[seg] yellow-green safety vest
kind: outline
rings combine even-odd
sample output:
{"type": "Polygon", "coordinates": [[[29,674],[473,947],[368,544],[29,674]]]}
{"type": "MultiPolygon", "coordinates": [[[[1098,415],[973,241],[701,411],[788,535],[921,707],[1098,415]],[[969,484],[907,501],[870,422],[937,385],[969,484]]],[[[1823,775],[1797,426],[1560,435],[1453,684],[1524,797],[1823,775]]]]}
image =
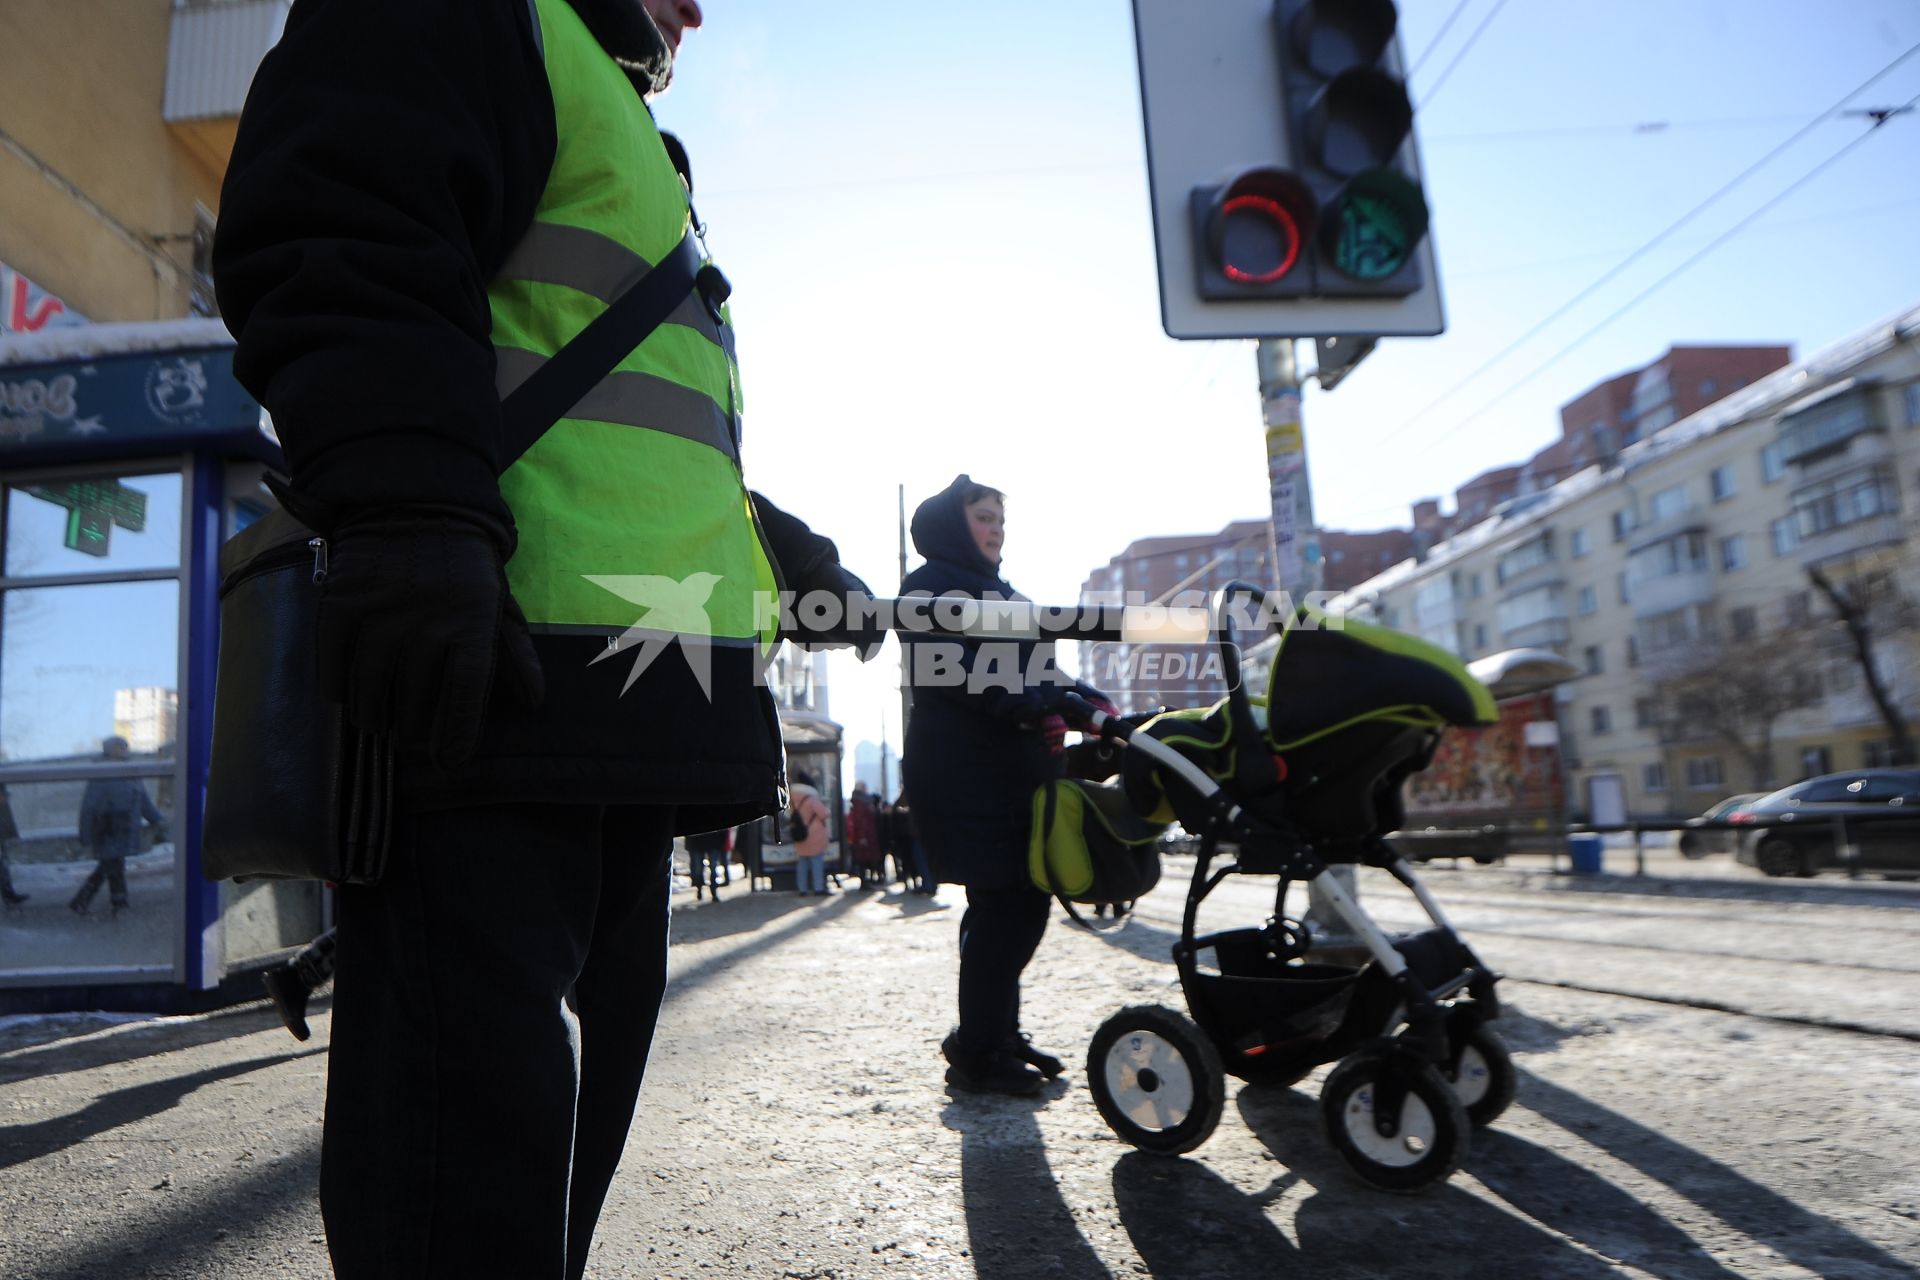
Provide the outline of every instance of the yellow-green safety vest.
{"type": "MultiPolygon", "coordinates": [[[[518,526],[520,544],[507,569],[511,590],[536,632],[614,634],[638,626],[646,632],[706,637],[718,644],[773,645],[771,610],[755,608],[756,593],[772,593],[777,585],[741,476],[738,452],[738,379],[724,310],[719,324],[695,293],[501,476],[501,490],[518,526]]],[[[504,398],[685,238],[692,224],[690,202],[650,113],[620,66],[604,51],[566,0],[533,0],[556,120],[558,151],[531,225],[488,288],[499,392],[504,398]]]]}

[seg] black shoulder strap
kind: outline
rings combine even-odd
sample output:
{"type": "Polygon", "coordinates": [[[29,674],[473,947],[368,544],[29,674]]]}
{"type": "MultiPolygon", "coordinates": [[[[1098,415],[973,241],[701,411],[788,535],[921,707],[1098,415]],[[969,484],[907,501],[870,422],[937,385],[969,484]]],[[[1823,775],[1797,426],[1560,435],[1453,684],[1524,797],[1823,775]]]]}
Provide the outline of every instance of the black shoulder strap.
{"type": "Polygon", "coordinates": [[[724,279],[712,268],[703,269],[698,241],[691,231],[665,260],[660,262],[502,401],[502,471],[533,447],[549,427],[572,410],[588,392],[671,315],[697,285],[717,284],[711,304],[716,310],[724,296],[724,279]]]}

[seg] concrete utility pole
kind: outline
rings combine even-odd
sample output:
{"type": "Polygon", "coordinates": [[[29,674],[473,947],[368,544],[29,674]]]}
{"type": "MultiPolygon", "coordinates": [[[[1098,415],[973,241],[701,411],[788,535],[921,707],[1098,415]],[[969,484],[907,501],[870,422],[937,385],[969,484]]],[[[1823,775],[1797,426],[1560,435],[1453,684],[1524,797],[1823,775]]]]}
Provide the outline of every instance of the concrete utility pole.
{"type": "MultiPolygon", "coordinates": [[[[902,780],[904,786],[904,755],[911,710],[910,650],[905,642],[896,637],[900,650],[900,686],[903,757],[902,780]]],[[[908,530],[904,497],[904,483],[897,485],[898,547],[899,574],[902,583],[907,574],[908,556],[908,530]]]]}
{"type": "MultiPolygon", "coordinates": [[[[1297,605],[1321,586],[1323,566],[1318,532],[1315,528],[1303,432],[1302,391],[1294,339],[1259,339],[1256,348],[1270,493],[1273,583],[1297,605]]],[[[1331,901],[1316,885],[1309,885],[1305,924],[1322,944],[1344,945],[1354,941],[1349,930],[1334,912],[1331,901]]],[[[1351,865],[1334,867],[1332,872],[1352,900],[1358,901],[1356,873],[1351,865]]],[[[1284,690],[1276,688],[1275,697],[1284,696],[1284,690]]]]}
{"type": "Polygon", "coordinates": [[[1271,552],[1274,585],[1287,593],[1297,603],[1320,586],[1323,570],[1319,535],[1315,529],[1302,422],[1302,390],[1293,338],[1259,340],[1256,346],[1270,494],[1271,552]]]}

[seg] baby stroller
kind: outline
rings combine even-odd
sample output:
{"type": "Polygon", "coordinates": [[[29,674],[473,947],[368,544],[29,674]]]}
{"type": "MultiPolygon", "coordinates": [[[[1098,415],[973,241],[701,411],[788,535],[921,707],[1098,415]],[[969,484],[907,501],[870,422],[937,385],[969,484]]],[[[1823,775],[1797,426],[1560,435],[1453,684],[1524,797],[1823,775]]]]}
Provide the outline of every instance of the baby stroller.
{"type": "Polygon", "coordinates": [[[1497,1016],[1496,977],[1453,929],[1406,861],[1382,837],[1402,823],[1401,783],[1429,763],[1444,728],[1493,722],[1492,695],[1446,651],[1398,632],[1300,610],[1282,634],[1263,702],[1241,688],[1229,599],[1265,600],[1259,589],[1235,583],[1215,598],[1213,631],[1231,694],[1212,708],[1165,713],[1138,724],[1078,708],[1119,762],[1118,787],[1135,813],[1157,823],[1176,819],[1199,840],[1174,959],[1191,1017],[1158,1005],[1125,1008],[1101,1025],[1090,1044],[1087,1077],[1099,1111],[1118,1135],[1143,1151],[1171,1155],[1190,1151],[1209,1138],[1222,1113],[1226,1074],[1260,1086],[1293,1084],[1324,1063],[1337,1062],[1320,1092],[1330,1142],[1363,1180],[1382,1189],[1411,1193],[1445,1179],[1461,1164],[1472,1128],[1492,1122],[1513,1098],[1515,1070],[1491,1023],[1497,1016]],[[1383,868],[1416,896],[1433,927],[1389,939],[1328,870],[1341,863],[1383,868]],[[1272,914],[1260,925],[1198,935],[1198,909],[1223,880],[1236,875],[1278,877],[1272,914]],[[1284,913],[1289,889],[1295,883],[1315,884],[1365,950],[1362,958],[1317,955],[1311,930],[1284,913]]]}

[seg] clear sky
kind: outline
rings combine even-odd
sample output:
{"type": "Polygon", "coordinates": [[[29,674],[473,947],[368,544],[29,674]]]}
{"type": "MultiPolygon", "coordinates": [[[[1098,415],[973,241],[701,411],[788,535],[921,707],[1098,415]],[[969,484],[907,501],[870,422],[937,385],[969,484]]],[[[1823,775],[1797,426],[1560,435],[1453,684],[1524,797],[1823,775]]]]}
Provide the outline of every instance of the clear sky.
{"type": "MultiPolygon", "coordinates": [[[[1161,333],[1130,6],[1125,0],[977,0],[970,4],[703,0],[706,27],[690,34],[658,117],[688,143],[711,247],[733,281],[747,406],[748,480],[837,540],[847,562],[883,594],[897,585],[896,490],[913,506],[963,470],[1010,493],[1006,576],[1032,598],[1071,604],[1085,575],[1140,537],[1208,531],[1267,511],[1253,344],[1173,342],[1161,333]]],[[[1524,0],[1408,0],[1399,6],[1450,326],[1444,337],[1388,341],[1336,394],[1307,393],[1305,417],[1316,516],[1324,528],[1404,526],[1413,500],[1450,493],[1481,470],[1522,460],[1557,436],[1557,406],[1601,379],[1648,362],[1675,342],[1790,342],[1802,356],[1920,301],[1920,110],[1896,119],[1618,319],[1586,333],[1868,129],[1867,120],[1835,115],[1568,313],[1483,372],[1479,368],[1697,204],[1920,43],[1916,0],[1625,0],[1583,5],[1524,0]]],[[[831,707],[854,741],[899,735],[895,649],[867,668],[836,654],[831,707]]],[[[1846,104],[1885,108],[1920,96],[1920,53],[1846,104]]]]}

